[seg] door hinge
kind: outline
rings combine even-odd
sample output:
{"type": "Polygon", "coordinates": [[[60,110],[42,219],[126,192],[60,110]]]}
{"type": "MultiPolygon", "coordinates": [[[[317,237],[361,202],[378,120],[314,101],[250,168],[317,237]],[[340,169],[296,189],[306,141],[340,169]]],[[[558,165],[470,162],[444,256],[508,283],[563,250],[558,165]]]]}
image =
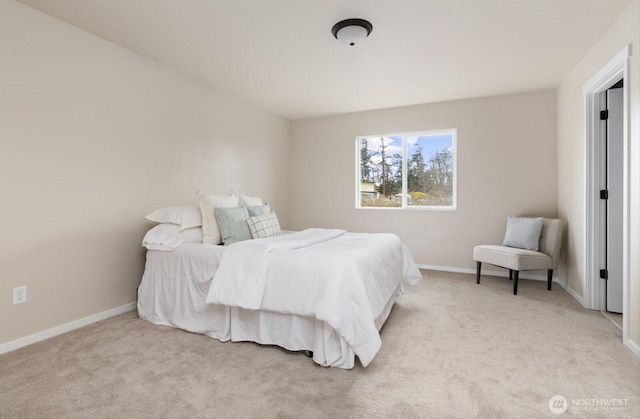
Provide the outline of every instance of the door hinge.
{"type": "Polygon", "coordinates": [[[608,270],[605,269],[601,269],[600,272],[600,278],[603,279],[607,280],[608,278],[608,270]]]}
{"type": "Polygon", "coordinates": [[[608,190],[600,190],[600,199],[604,199],[604,200],[608,199],[608,190]]]}
{"type": "Polygon", "coordinates": [[[604,110],[600,111],[600,120],[607,120],[608,118],[608,110],[604,110]]]}

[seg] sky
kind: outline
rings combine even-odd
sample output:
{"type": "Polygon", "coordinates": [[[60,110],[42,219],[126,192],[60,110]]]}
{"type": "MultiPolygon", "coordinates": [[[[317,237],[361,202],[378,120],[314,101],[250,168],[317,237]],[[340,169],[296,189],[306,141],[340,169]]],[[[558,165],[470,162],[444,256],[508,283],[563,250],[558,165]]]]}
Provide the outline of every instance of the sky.
{"type": "Polygon", "coordinates": [[[417,144],[420,144],[423,150],[423,156],[426,161],[435,156],[436,152],[446,148],[451,149],[453,145],[452,142],[452,134],[435,134],[437,135],[421,136],[407,136],[408,154],[408,159],[412,155],[417,144]]]}
{"type": "MultiPolygon", "coordinates": [[[[446,148],[453,149],[453,135],[450,133],[437,133],[426,135],[405,135],[407,143],[408,151],[407,159],[410,159],[418,143],[423,148],[423,156],[425,163],[439,151],[446,148]]],[[[402,155],[402,134],[383,137],[388,146],[387,151],[388,155],[398,154],[402,155]]],[[[380,141],[380,136],[367,138],[369,151],[375,151],[379,149],[380,141]]],[[[381,157],[377,156],[373,156],[371,160],[375,163],[379,163],[381,157]]]]}

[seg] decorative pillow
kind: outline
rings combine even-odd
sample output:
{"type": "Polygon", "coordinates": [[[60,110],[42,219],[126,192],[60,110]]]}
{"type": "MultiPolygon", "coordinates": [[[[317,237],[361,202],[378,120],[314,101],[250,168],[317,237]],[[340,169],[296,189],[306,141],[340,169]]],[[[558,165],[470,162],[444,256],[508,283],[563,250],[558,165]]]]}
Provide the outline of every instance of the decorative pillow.
{"type": "Polygon", "coordinates": [[[269,214],[271,211],[270,207],[268,203],[263,204],[255,206],[248,206],[246,207],[250,216],[256,216],[260,215],[269,214]]]}
{"type": "Polygon", "coordinates": [[[280,225],[277,216],[275,212],[270,212],[272,213],[250,217],[247,220],[247,224],[249,228],[251,236],[253,239],[270,237],[280,235],[281,231],[280,225]]]}
{"type": "Polygon", "coordinates": [[[240,206],[247,206],[245,207],[262,205],[263,203],[262,199],[256,196],[256,197],[247,196],[247,195],[240,194],[239,198],[240,206]]]}
{"type": "Polygon", "coordinates": [[[156,226],[150,229],[143,238],[142,245],[148,249],[152,250],[169,251],[173,250],[183,243],[202,243],[203,237],[201,228],[197,227],[181,230],[179,225],[163,223],[156,226]]]}
{"type": "Polygon", "coordinates": [[[175,224],[179,225],[181,230],[184,230],[190,228],[202,226],[202,218],[200,208],[193,206],[174,206],[172,207],[167,207],[159,209],[145,216],[145,219],[154,222],[175,224]]]}
{"type": "Polygon", "coordinates": [[[251,239],[251,234],[246,221],[249,217],[249,215],[246,207],[228,208],[219,208],[215,208],[215,215],[220,229],[222,240],[225,246],[241,241],[251,239]]]}
{"type": "Polygon", "coordinates": [[[508,217],[507,229],[503,243],[503,246],[506,246],[525,249],[529,250],[538,251],[540,235],[543,224],[543,217],[532,218],[512,217],[508,217]]]}
{"type": "Polygon", "coordinates": [[[234,194],[208,195],[201,193],[200,206],[202,220],[203,242],[207,244],[220,244],[222,240],[218,223],[215,216],[214,209],[217,208],[221,208],[238,207],[238,196],[234,194]]]}

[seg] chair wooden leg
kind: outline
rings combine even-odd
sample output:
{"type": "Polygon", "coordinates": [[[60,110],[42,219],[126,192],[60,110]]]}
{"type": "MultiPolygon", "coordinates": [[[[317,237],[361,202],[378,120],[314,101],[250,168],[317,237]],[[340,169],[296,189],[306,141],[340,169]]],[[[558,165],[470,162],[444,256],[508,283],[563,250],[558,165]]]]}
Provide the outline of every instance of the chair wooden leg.
{"type": "Polygon", "coordinates": [[[513,294],[516,295],[517,295],[518,280],[519,276],[519,272],[518,270],[514,270],[514,285],[513,294]]]}
{"type": "Polygon", "coordinates": [[[550,291],[552,289],[552,285],[553,269],[549,269],[548,271],[547,280],[547,289],[550,291]]]}
{"type": "Polygon", "coordinates": [[[512,280],[513,280],[513,270],[511,269],[509,269],[509,279],[512,280]]]}
{"type": "Polygon", "coordinates": [[[477,267],[476,271],[477,275],[477,284],[481,283],[480,282],[481,270],[481,264],[483,264],[479,261],[477,261],[477,267]]]}

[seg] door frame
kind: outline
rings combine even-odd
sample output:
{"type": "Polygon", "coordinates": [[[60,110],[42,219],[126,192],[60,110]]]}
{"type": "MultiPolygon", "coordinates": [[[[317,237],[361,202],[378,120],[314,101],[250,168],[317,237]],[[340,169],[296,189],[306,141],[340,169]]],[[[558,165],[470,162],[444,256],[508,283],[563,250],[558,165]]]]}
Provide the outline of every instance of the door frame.
{"type": "Polygon", "coordinates": [[[589,309],[602,310],[606,309],[606,282],[599,278],[600,260],[603,243],[603,214],[599,192],[604,169],[600,163],[599,152],[606,138],[606,132],[602,127],[599,116],[600,110],[604,109],[604,92],[621,79],[624,79],[623,92],[623,234],[623,340],[627,342],[629,334],[629,318],[628,314],[629,300],[629,187],[630,180],[629,163],[629,76],[628,71],[630,52],[630,46],[628,45],[584,85],[586,136],[585,185],[586,198],[584,234],[585,240],[585,263],[584,267],[585,279],[585,300],[589,309]]]}

